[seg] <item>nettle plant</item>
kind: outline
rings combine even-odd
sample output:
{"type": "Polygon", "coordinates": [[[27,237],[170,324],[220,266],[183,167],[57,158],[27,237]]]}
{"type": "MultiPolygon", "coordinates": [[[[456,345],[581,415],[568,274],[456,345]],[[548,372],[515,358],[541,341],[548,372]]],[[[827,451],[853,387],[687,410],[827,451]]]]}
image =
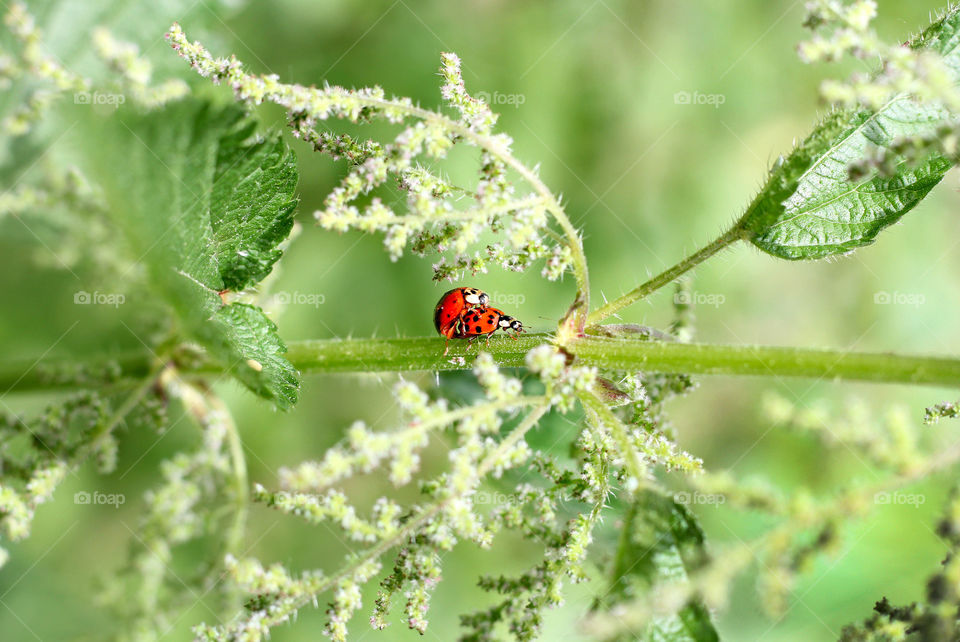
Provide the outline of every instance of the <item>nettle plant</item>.
{"type": "MultiPolygon", "coordinates": [[[[0,76],[7,84],[29,80],[21,105],[1,123],[9,137],[36,131],[62,96],[125,96],[117,114],[88,117],[100,145],[75,149],[74,164],[46,163],[39,177],[0,196],[0,216],[39,217],[64,233],[62,254],[124,275],[126,291],[149,291],[158,328],[149,349],[119,358],[79,362],[42,358],[35,364],[11,364],[0,373],[5,390],[77,390],[33,419],[9,411],[0,416],[0,533],[11,542],[28,536],[34,513],[69,471],[90,459],[109,472],[120,446],[115,428],[165,430],[174,415],[194,420],[204,435],[196,451],[166,461],[125,572],[107,582],[102,598],[127,617],[127,639],[161,638],[199,591],[222,597],[221,618],[194,627],[199,640],[260,640],[306,607],[326,610],[326,636],[343,641],[358,610],[379,630],[398,620],[422,634],[428,626],[431,595],[443,579],[443,555],[458,545],[495,549],[507,530],[538,545],[543,552],[519,575],[492,571],[477,580],[491,600],[460,615],[464,640],[537,638],[548,610],[562,604],[568,584],[588,581],[594,602],[584,609],[582,635],[606,639],[717,640],[711,613],[725,607],[736,576],[757,563],[763,607],[772,615],[783,612],[796,579],[816,557],[836,550],[844,525],[867,511],[876,498],[957,463],[960,447],[943,448],[900,411],[878,419],[853,408],[849,417],[822,417],[775,396],[763,401],[770,420],[818,435],[829,448],[839,442],[885,473],[877,482],[817,498],[802,490],[793,496],[704,469],[700,458],[678,448],[663,403],[695,389],[694,374],[789,376],[954,386],[960,382],[960,359],[825,350],[694,344],[685,296],[676,297],[676,321],[665,331],[605,320],[675,281],[699,264],[741,241],[781,259],[808,260],[844,255],[868,244],[920,202],[958,160],[960,10],[951,7],[905,45],[884,43],[871,29],[875,2],[823,0],[809,4],[811,39],[799,46],[808,62],[852,56],[883,61],[879,71],[822,87],[832,109],[789,154],[776,160],[761,190],[727,233],[621,297],[592,306],[587,257],[560,198],[513,151],[488,104],[467,92],[455,54],[442,54],[442,109],[428,109],[378,88],[306,87],[251,73],[235,58],[217,58],[174,23],[166,39],[196,73],[231,89],[240,106],[201,99],[179,78],[152,85],[150,67],[135,48],[100,29],[94,50],[113,75],[112,84],[99,86],[44,53],[41,34],[23,4],[13,4],[4,20],[16,47],[2,53],[0,76]],[[577,294],[553,333],[494,338],[480,351],[458,344],[446,355],[439,337],[335,339],[286,344],[260,305],[270,295],[268,278],[293,232],[298,172],[293,151],[279,134],[259,130],[252,108],[265,102],[283,107],[294,138],[342,163],[345,175],[314,216],[323,230],[380,233],[392,259],[408,251],[433,259],[435,279],[456,281],[495,268],[538,271],[547,281],[573,276],[577,294]],[[302,373],[412,371],[471,370],[482,393],[462,403],[399,378],[392,392],[403,418],[392,430],[374,430],[360,421],[344,429],[342,441],[316,461],[290,462],[275,489],[249,483],[237,428],[211,384],[229,376],[281,410],[295,407],[302,373]],[[243,554],[249,502],[259,502],[307,523],[331,525],[362,547],[336,568],[299,573],[243,554]],[[773,516],[777,525],[748,545],[709,549],[686,499],[692,494],[773,516]],[[348,478],[376,471],[419,492],[411,503],[388,495],[360,508],[342,491],[348,478]],[[203,537],[217,541],[207,567],[186,582],[168,570],[178,545],[203,537]],[[578,427],[566,448],[543,450],[526,437],[546,416],[564,414],[578,427]],[[479,150],[475,179],[456,183],[443,172],[443,160],[455,145],[479,150]],[[421,471],[422,452],[441,437],[450,446],[447,468],[433,475],[421,471]],[[337,132],[337,123],[364,124],[380,120],[396,127],[392,139],[337,132]],[[119,259],[94,251],[119,229],[128,256],[119,259]],[[380,587],[373,604],[363,604],[362,589],[371,583],[380,587]],[[480,243],[492,231],[498,242],[480,243]]],[[[872,618],[844,630],[843,639],[956,639],[960,562],[951,555],[928,583],[925,600],[902,608],[880,601],[872,618]]],[[[952,500],[937,530],[948,542],[960,543],[960,502],[952,500]]],[[[926,410],[926,424],[960,414],[947,402],[926,410]]]]}

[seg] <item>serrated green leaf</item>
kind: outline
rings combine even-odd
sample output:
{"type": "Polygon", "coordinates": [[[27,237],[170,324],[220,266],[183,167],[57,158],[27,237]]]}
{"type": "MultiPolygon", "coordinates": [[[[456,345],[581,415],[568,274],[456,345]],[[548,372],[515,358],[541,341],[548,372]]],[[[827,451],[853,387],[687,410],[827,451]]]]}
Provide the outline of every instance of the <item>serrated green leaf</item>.
{"type": "Polygon", "coordinates": [[[233,369],[233,374],[248,387],[262,396],[275,399],[280,407],[289,407],[295,403],[299,386],[298,374],[284,356],[286,347],[280,338],[275,324],[269,320],[260,308],[242,303],[236,303],[219,308],[216,317],[230,329],[229,337],[232,350],[238,345],[242,350],[241,357],[247,360],[233,369]],[[270,373],[268,377],[261,376],[262,372],[270,373]]]}
{"type": "Polygon", "coordinates": [[[291,232],[296,202],[291,197],[298,181],[294,154],[278,136],[263,142],[255,155],[242,143],[252,135],[255,123],[248,121],[247,127],[238,128],[220,142],[210,205],[210,212],[219,270],[225,290],[239,291],[262,280],[270,271],[282,253],[278,246],[291,232]]]}
{"type": "MultiPolygon", "coordinates": [[[[952,161],[934,154],[918,164],[901,163],[892,176],[877,175],[855,182],[849,178],[849,166],[865,159],[877,148],[888,148],[900,139],[933,137],[940,128],[957,122],[941,105],[917,102],[904,95],[898,95],[877,111],[842,111],[832,113],[772,172],[766,184],[739,223],[751,242],[765,252],[785,259],[815,259],[848,252],[873,242],[880,231],[897,221],[921,201],[952,166],[952,161]]],[[[956,79],[960,80],[960,10],[954,8],[929,27],[912,46],[926,48],[943,56],[956,79]]]]}
{"type": "Polygon", "coordinates": [[[113,217],[146,268],[153,288],[173,307],[184,333],[204,346],[226,369],[250,389],[285,409],[297,402],[298,373],[283,356],[286,350],[275,326],[258,307],[241,304],[225,305],[218,292],[249,287],[267,275],[281,253],[278,246],[292,229],[297,175],[294,154],[276,134],[263,139],[252,138],[256,125],[239,106],[215,109],[206,103],[189,100],[143,115],[124,109],[96,124],[100,134],[96,148],[84,147],[83,154],[97,171],[94,177],[104,187],[113,217]]]}
{"type": "MultiPolygon", "coordinates": [[[[653,586],[661,583],[685,581],[691,573],[705,562],[704,535],[692,513],[672,498],[651,489],[641,492],[627,512],[608,591],[603,600],[603,608],[608,609],[619,603],[638,599],[653,586]]],[[[635,631],[622,639],[664,642],[716,642],[719,638],[706,608],[701,602],[690,602],[673,616],[655,618],[643,631],[635,631]]]]}

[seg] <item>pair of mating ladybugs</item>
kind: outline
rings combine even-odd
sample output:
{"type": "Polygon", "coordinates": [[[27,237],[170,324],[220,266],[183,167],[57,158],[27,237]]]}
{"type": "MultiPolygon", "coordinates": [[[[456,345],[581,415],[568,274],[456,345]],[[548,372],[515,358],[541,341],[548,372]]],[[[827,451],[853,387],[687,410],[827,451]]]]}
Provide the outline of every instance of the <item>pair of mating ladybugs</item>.
{"type": "MultiPolygon", "coordinates": [[[[516,333],[524,331],[522,323],[518,320],[505,314],[500,310],[489,306],[489,295],[476,288],[468,287],[460,287],[447,292],[442,296],[435,309],[434,320],[436,331],[448,340],[452,338],[467,339],[471,341],[478,336],[486,336],[489,341],[489,336],[499,329],[512,330],[516,333]]],[[[444,353],[450,348],[447,344],[444,353]]]]}

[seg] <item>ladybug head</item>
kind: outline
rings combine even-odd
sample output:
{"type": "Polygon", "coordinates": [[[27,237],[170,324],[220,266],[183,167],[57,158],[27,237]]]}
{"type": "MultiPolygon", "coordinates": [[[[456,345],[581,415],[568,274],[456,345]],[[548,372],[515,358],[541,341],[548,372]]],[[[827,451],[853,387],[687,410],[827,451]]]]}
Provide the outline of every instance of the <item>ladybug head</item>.
{"type": "Polygon", "coordinates": [[[505,315],[501,315],[499,322],[499,328],[505,330],[509,329],[518,332],[523,332],[525,331],[520,321],[512,317],[505,315]]]}

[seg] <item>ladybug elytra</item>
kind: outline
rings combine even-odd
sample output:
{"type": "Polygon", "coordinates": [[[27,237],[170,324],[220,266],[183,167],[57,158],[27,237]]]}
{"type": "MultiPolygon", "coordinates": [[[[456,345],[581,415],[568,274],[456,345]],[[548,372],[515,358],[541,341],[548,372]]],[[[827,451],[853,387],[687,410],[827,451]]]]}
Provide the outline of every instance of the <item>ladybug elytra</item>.
{"type": "Polygon", "coordinates": [[[444,352],[445,355],[449,348],[448,341],[452,338],[472,340],[477,337],[486,336],[489,342],[489,336],[498,330],[512,330],[516,340],[516,333],[525,331],[521,322],[498,309],[489,307],[490,296],[478,289],[470,287],[460,287],[446,292],[441,298],[434,311],[434,322],[437,332],[447,339],[444,352]]]}
{"type": "Polygon", "coordinates": [[[484,310],[475,310],[464,313],[459,321],[455,326],[454,338],[465,338],[470,339],[480,336],[489,336],[498,330],[513,330],[515,334],[511,336],[516,340],[516,333],[524,332],[522,324],[519,320],[512,317],[495,308],[489,307],[484,310]]]}
{"type": "Polygon", "coordinates": [[[434,316],[434,321],[437,332],[448,339],[454,336],[456,323],[464,314],[475,309],[486,310],[489,302],[489,296],[484,292],[476,288],[468,287],[459,287],[447,292],[442,296],[435,309],[434,316]]]}

